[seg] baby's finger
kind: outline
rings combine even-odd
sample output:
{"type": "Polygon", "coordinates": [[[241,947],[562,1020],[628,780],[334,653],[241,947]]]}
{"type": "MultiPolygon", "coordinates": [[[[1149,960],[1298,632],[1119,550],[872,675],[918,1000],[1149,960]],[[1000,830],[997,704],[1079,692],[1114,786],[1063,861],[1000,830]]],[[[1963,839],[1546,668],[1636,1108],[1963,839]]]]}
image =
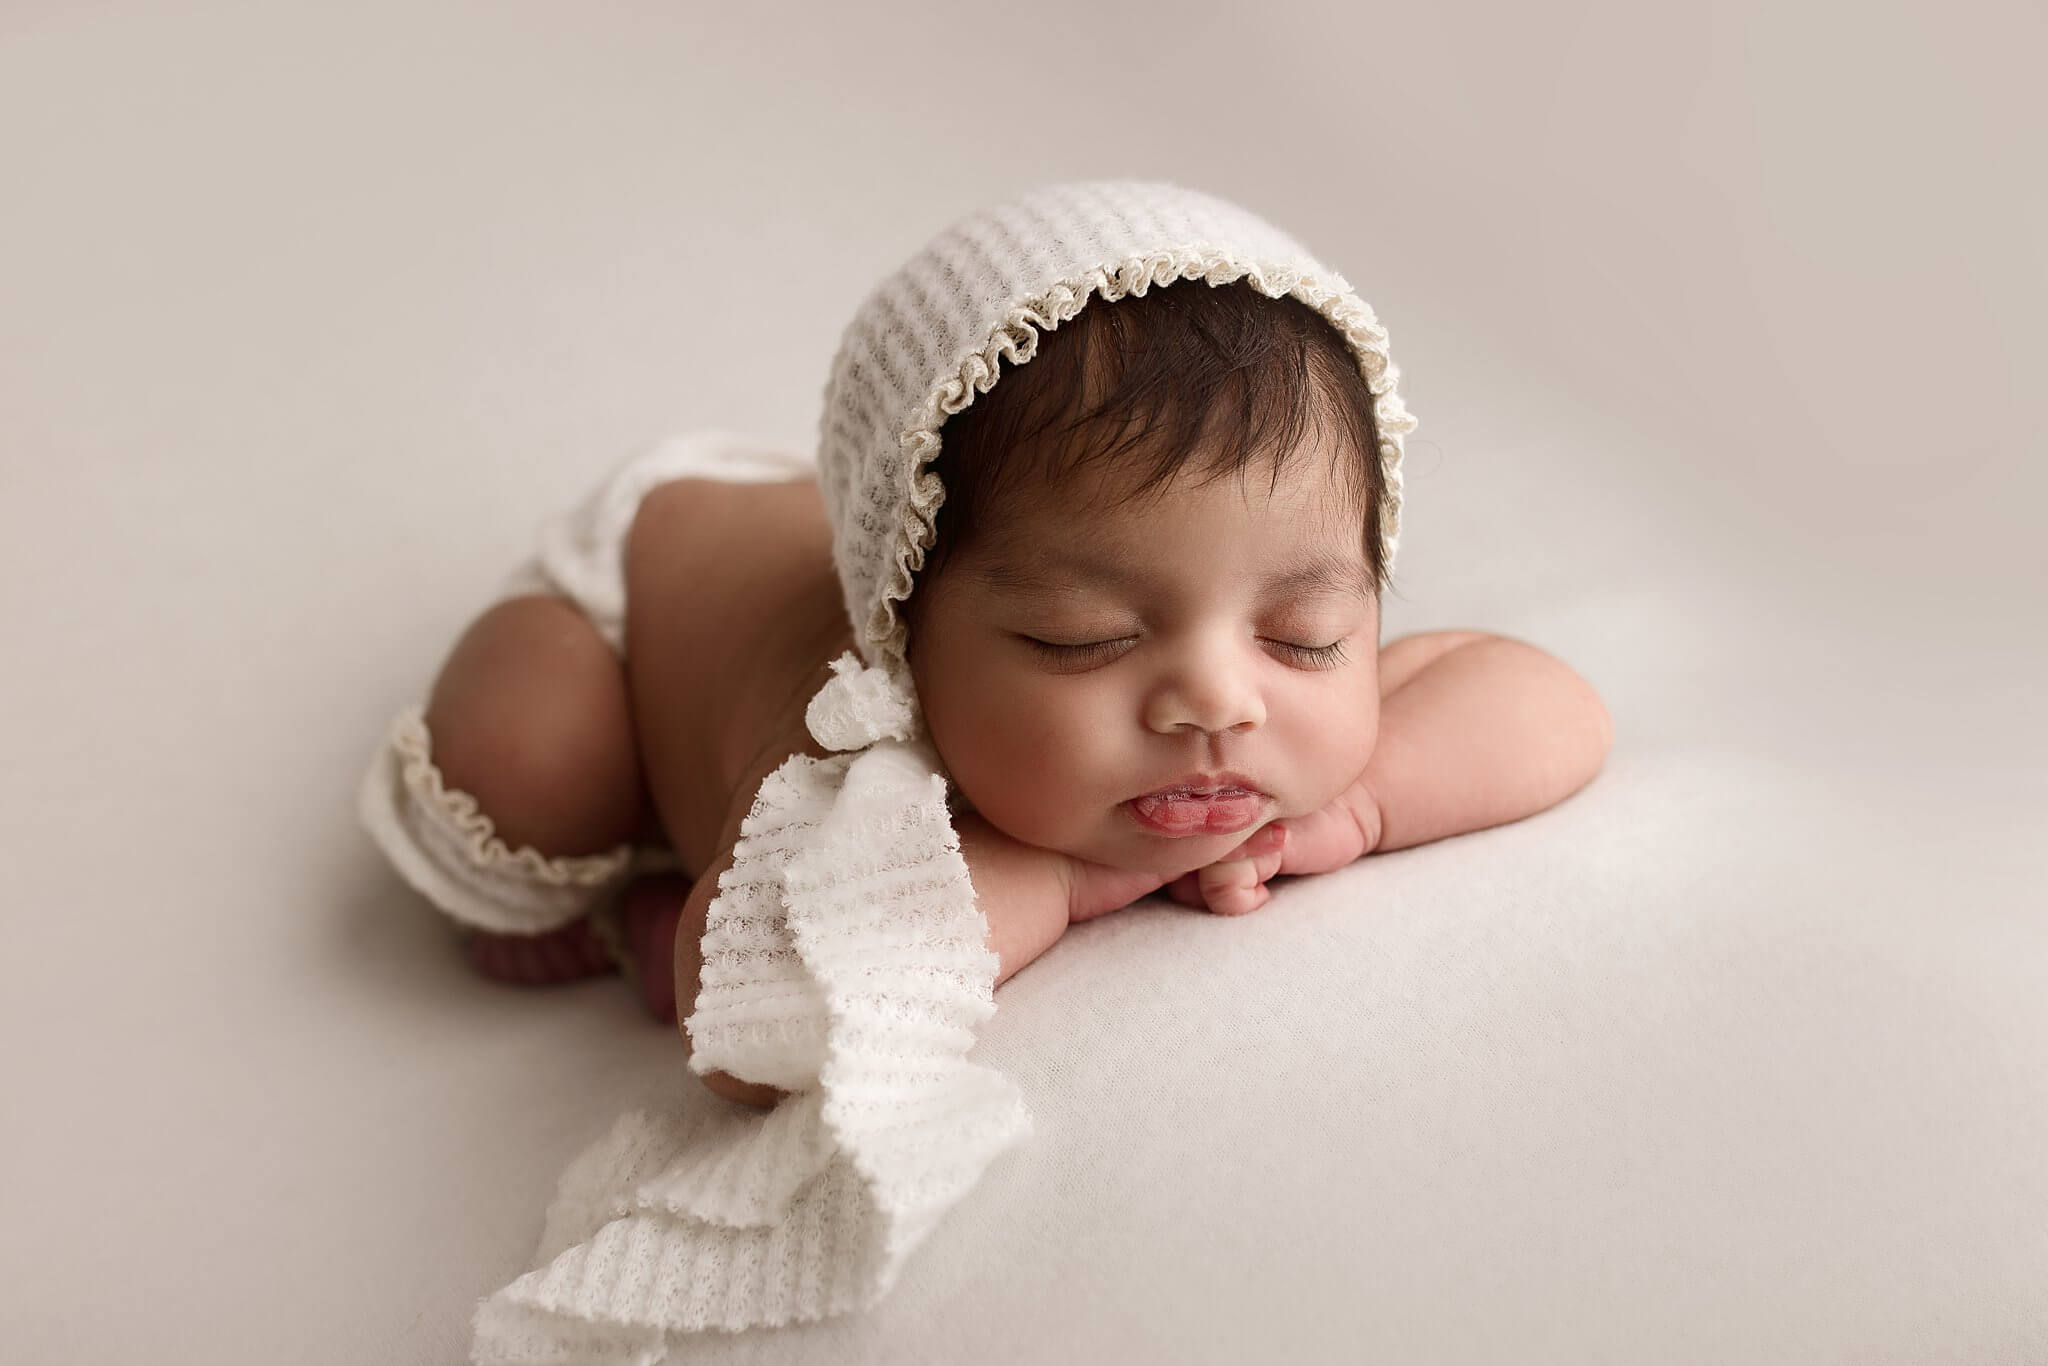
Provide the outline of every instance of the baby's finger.
{"type": "Polygon", "coordinates": [[[1225,896],[1217,903],[1210,906],[1211,913],[1220,915],[1239,916],[1258,910],[1270,900],[1270,892],[1261,884],[1253,883],[1246,887],[1235,890],[1225,896]]]}
{"type": "Polygon", "coordinates": [[[1207,866],[1197,871],[1202,897],[1209,910],[1215,914],[1237,915],[1249,912],[1264,904],[1269,895],[1261,883],[1256,865],[1251,860],[1221,861],[1207,866]]]}
{"type": "Polygon", "coordinates": [[[1199,884],[1198,874],[1193,871],[1174,880],[1166,886],[1166,890],[1172,899],[1184,905],[1207,909],[1199,884]]]}
{"type": "Polygon", "coordinates": [[[1278,874],[1284,861],[1285,849],[1284,838],[1268,852],[1259,855],[1253,860],[1257,873],[1258,882],[1263,884],[1278,874]]]}

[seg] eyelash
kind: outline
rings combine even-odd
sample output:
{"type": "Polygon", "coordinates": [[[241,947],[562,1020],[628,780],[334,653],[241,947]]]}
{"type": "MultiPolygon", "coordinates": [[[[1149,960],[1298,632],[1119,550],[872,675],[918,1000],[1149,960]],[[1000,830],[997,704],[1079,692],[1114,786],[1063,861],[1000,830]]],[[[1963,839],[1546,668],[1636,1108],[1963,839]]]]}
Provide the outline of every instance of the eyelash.
{"type": "MultiPolygon", "coordinates": [[[[1074,645],[1060,645],[1024,635],[1023,640],[1037,651],[1050,657],[1070,661],[1095,657],[1122,643],[1128,637],[1115,640],[1074,645]]],[[[1319,667],[1342,663],[1346,657],[1345,642],[1340,640],[1326,646],[1312,647],[1274,640],[1268,642],[1287,652],[1297,661],[1319,667]]]]}

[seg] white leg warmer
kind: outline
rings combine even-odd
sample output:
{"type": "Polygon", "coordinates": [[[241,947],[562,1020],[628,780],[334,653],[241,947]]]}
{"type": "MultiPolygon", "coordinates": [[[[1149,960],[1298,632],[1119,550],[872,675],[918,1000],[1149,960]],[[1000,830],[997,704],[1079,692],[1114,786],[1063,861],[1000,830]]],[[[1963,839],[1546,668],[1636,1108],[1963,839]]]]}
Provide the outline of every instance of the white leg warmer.
{"type": "Polygon", "coordinates": [[[471,794],[447,787],[433,761],[423,705],[417,703],[400,712],[359,786],[357,808],[362,824],[407,882],[455,921],[495,933],[539,934],[560,927],[591,911],[645,863],[628,843],[596,855],[549,858],[530,847],[508,848],[471,794]]]}

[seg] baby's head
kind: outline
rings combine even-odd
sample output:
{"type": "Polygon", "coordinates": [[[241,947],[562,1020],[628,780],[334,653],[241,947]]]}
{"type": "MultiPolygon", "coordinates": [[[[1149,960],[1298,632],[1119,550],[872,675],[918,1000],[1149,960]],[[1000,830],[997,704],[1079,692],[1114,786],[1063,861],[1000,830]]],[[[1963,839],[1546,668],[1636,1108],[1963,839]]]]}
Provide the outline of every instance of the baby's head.
{"type": "Polygon", "coordinates": [[[1377,736],[1378,593],[1391,568],[1399,529],[1401,437],[1416,425],[1399,400],[1385,329],[1347,283],[1273,226],[1225,200],[1154,181],[1056,184],[955,222],[868,296],[843,338],[825,398],[819,468],[841,583],[861,655],[886,677],[952,781],[952,795],[1014,838],[1091,860],[1171,877],[1217,861],[1261,823],[1321,810],[1361,774],[1377,736]],[[1183,783],[1257,788],[1243,801],[1200,803],[1132,800],[1183,783]]]}
{"type": "Polygon", "coordinates": [[[1036,356],[943,426],[934,470],[945,484],[934,537],[904,610],[910,668],[932,741],[962,797],[996,827],[1023,841],[1106,864],[1173,875],[1216,861],[1261,822],[1318,811],[1357,778],[1371,752],[1377,725],[1378,592],[1387,575],[1380,506],[1385,496],[1372,396],[1346,341],[1309,305],[1235,283],[1213,286],[1198,278],[1091,305],[1040,341],[1036,356]],[[1211,807],[1131,800],[1201,774],[1255,787],[1256,799],[1211,807]],[[1197,830],[1167,834],[1140,818],[1141,809],[1156,821],[1197,830]]]}

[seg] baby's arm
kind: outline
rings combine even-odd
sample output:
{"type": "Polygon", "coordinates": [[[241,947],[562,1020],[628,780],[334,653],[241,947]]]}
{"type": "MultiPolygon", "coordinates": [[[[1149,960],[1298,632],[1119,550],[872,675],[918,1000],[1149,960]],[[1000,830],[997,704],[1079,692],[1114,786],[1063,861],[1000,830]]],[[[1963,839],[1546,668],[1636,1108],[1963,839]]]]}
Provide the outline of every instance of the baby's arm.
{"type": "MultiPolygon", "coordinates": [[[[1068,927],[1116,911],[1159,889],[1167,881],[1157,874],[1121,869],[1022,843],[1000,832],[977,815],[965,815],[957,823],[961,847],[981,909],[989,925],[989,947],[999,955],[998,987],[1058,941],[1068,927]]],[[[1266,895],[1261,884],[1279,868],[1282,845],[1277,829],[1270,838],[1253,837],[1245,845],[1250,893],[1211,888],[1212,907],[1226,914],[1253,909],[1266,895]],[[1253,893],[1258,899],[1238,902],[1253,893]]]]}
{"type": "Polygon", "coordinates": [[[1056,943],[1066,929],[1068,893],[1062,855],[1015,840],[975,813],[956,816],[955,826],[977,904],[988,925],[987,947],[999,956],[998,987],[1056,943]]]}
{"type": "Polygon", "coordinates": [[[962,852],[979,906],[988,924],[988,947],[999,955],[1000,964],[996,981],[998,987],[1056,943],[1069,926],[1118,909],[1161,887],[1161,876],[1107,867],[1015,840],[975,814],[965,814],[955,821],[962,852]]]}
{"type": "Polygon", "coordinates": [[[1584,679],[1556,658],[1524,642],[1480,634],[1438,654],[1382,699],[1378,738],[1366,769],[1345,798],[1368,839],[1364,853],[1382,853],[1521,819],[1557,804],[1587,784],[1600,770],[1612,745],[1612,722],[1600,697],[1584,679]]]}

